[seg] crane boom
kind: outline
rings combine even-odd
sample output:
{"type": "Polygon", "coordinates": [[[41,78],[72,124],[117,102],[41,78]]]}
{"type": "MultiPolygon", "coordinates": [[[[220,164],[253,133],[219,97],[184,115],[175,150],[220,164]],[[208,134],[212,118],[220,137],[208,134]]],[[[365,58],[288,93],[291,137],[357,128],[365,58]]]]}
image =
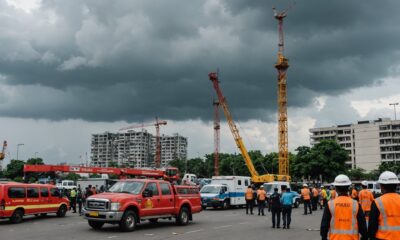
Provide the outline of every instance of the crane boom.
{"type": "Polygon", "coordinates": [[[223,94],[219,85],[218,75],[215,71],[209,74],[209,78],[212,82],[215,90],[217,94],[219,102],[222,107],[225,116],[237,146],[239,148],[244,159],[247,167],[250,173],[252,180],[252,182],[256,183],[260,183],[276,181],[290,181],[290,177],[285,175],[278,175],[270,174],[260,175],[255,168],[242,139],[231,115],[225,98],[223,94]]]}

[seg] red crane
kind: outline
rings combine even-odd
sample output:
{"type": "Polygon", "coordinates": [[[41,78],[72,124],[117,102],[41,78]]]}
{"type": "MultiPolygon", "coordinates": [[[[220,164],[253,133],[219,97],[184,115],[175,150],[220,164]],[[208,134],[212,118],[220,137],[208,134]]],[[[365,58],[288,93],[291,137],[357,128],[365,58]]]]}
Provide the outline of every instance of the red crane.
{"type": "Polygon", "coordinates": [[[214,110],[214,176],[219,176],[219,156],[220,138],[220,125],[219,106],[219,102],[214,100],[213,102],[214,110]]]}
{"type": "Polygon", "coordinates": [[[135,128],[142,128],[150,126],[155,126],[156,128],[156,147],[155,162],[155,166],[156,168],[160,168],[161,164],[161,151],[160,132],[160,126],[163,125],[167,125],[167,121],[157,119],[159,118],[157,117],[156,116],[156,121],[155,123],[151,123],[138,125],[133,125],[119,129],[120,131],[127,130],[135,128]]]}

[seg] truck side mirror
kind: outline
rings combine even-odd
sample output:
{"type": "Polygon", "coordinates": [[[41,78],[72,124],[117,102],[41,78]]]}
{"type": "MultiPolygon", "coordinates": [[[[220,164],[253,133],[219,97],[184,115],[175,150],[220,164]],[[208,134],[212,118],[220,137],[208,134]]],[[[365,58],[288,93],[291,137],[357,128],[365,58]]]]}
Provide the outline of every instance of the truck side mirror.
{"type": "Polygon", "coordinates": [[[142,194],[142,195],[144,198],[148,198],[153,196],[153,192],[150,190],[149,189],[145,189],[142,194]]]}

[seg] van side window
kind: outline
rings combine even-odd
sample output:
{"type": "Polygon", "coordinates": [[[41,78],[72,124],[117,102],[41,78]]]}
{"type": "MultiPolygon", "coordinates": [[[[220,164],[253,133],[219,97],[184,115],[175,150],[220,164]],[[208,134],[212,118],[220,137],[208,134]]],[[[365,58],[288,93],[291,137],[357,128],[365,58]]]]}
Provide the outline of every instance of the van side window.
{"type": "Polygon", "coordinates": [[[171,195],[171,191],[168,184],[166,183],[160,183],[160,187],[161,189],[162,195],[171,195]]]}
{"type": "Polygon", "coordinates": [[[238,180],[238,184],[239,186],[242,185],[242,181],[240,180],[238,180]]]}
{"type": "Polygon", "coordinates": [[[245,180],[245,186],[249,186],[249,184],[248,180],[245,180]]]}
{"type": "Polygon", "coordinates": [[[41,197],[48,197],[49,195],[49,193],[48,188],[41,188],[40,191],[41,197]]]}
{"type": "Polygon", "coordinates": [[[9,198],[25,198],[25,188],[21,187],[12,187],[8,189],[8,194],[9,198]]]}
{"type": "Polygon", "coordinates": [[[27,197],[30,198],[38,198],[39,196],[39,192],[38,188],[28,187],[27,190],[27,197]]]}
{"type": "Polygon", "coordinates": [[[51,196],[54,197],[59,197],[60,195],[60,193],[58,189],[56,188],[51,188],[50,191],[51,196]]]}

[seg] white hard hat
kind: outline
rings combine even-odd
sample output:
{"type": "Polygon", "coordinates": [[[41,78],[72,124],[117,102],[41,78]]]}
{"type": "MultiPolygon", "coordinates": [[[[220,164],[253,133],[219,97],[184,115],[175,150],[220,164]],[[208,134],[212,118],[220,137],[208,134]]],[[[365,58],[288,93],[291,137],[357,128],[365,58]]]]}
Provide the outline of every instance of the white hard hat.
{"type": "Polygon", "coordinates": [[[360,183],[364,186],[368,186],[368,182],[364,180],[365,181],[363,181],[360,183]]]}
{"type": "Polygon", "coordinates": [[[304,183],[303,186],[303,187],[307,187],[308,185],[304,183]]]}
{"type": "Polygon", "coordinates": [[[378,183],[383,184],[399,184],[400,182],[398,178],[395,173],[388,171],[384,171],[379,177],[378,183]]]}
{"type": "Polygon", "coordinates": [[[341,174],[337,176],[334,181],[332,185],[335,186],[350,186],[352,184],[348,176],[341,174]]]}

